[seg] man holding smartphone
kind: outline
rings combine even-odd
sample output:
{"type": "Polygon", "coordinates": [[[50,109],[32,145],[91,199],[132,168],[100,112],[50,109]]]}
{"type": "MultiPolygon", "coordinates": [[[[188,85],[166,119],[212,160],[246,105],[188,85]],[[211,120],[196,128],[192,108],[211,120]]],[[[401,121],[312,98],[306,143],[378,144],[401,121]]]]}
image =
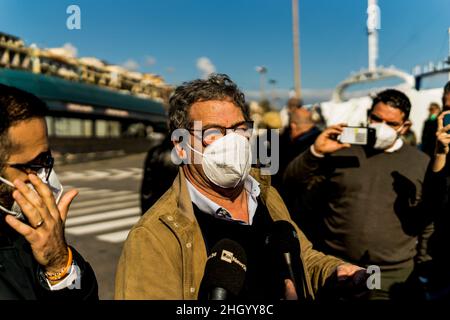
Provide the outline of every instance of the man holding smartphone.
{"type": "Polygon", "coordinates": [[[432,256],[433,260],[429,269],[429,299],[450,299],[450,272],[448,268],[450,261],[450,256],[448,253],[448,243],[450,243],[450,161],[450,147],[450,82],[448,82],[444,88],[443,99],[444,112],[440,114],[437,120],[438,126],[436,134],[436,145],[432,168],[437,177],[434,187],[435,192],[440,196],[439,209],[435,214],[435,231],[433,235],[430,239],[429,248],[430,255],[432,256]]]}
{"type": "MultiPolygon", "coordinates": [[[[344,131],[344,124],[328,127],[316,140],[313,146],[291,162],[285,173],[284,180],[287,187],[291,186],[306,190],[305,203],[299,203],[298,211],[304,206],[312,208],[309,212],[315,220],[314,230],[304,230],[318,249],[347,261],[363,266],[376,265],[381,268],[381,288],[373,294],[373,299],[389,299],[398,296],[398,288],[411,277],[416,262],[420,263],[429,259],[426,250],[427,241],[433,230],[429,211],[425,210],[425,200],[422,195],[429,159],[424,153],[404,143],[401,138],[410,126],[409,116],[411,107],[409,99],[402,92],[395,90],[384,90],[374,98],[369,114],[369,127],[375,129],[375,140],[367,145],[359,145],[339,142],[339,137],[344,131]]],[[[290,214],[295,215],[298,210],[292,210],[290,214]]]]}
{"type": "Polygon", "coordinates": [[[53,169],[53,160],[49,147],[45,117],[47,109],[45,104],[35,96],[21,90],[0,84],[0,296],[0,300],[5,299],[98,299],[98,288],[94,273],[89,264],[71,247],[67,245],[64,235],[64,226],[70,204],[78,191],[71,191],[61,197],[62,188],[53,169]]]}

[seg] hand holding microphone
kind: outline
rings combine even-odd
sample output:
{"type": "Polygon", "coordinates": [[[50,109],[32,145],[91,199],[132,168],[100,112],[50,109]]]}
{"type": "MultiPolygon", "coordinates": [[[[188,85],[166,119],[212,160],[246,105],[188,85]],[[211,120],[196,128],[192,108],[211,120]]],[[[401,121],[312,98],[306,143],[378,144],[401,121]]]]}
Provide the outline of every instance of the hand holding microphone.
{"type": "Polygon", "coordinates": [[[278,287],[281,286],[280,291],[281,297],[288,300],[293,300],[305,294],[307,287],[304,272],[303,265],[300,258],[300,242],[296,231],[292,224],[287,221],[277,221],[273,223],[271,232],[266,239],[266,245],[273,258],[274,262],[275,270],[280,276],[278,287]]]}

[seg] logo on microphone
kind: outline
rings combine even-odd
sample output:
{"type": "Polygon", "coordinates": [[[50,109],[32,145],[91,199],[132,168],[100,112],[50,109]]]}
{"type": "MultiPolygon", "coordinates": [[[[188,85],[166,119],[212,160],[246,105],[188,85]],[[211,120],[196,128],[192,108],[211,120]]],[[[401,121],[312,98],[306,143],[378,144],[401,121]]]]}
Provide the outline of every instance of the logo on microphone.
{"type": "Polygon", "coordinates": [[[233,252],[231,252],[226,250],[222,250],[222,253],[220,259],[223,261],[230,263],[235,263],[238,265],[245,271],[247,270],[246,265],[241,262],[235,257],[234,256],[233,252]]]}

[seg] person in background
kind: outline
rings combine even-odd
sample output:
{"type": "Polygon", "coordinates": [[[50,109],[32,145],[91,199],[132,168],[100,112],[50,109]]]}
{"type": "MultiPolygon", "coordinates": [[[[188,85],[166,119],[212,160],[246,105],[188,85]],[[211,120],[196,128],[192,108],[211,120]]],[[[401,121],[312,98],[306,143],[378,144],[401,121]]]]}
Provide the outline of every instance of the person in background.
{"type": "Polygon", "coordinates": [[[369,115],[369,126],[376,130],[376,140],[373,145],[364,146],[344,144],[337,141],[337,136],[342,133],[344,124],[332,126],[322,132],[311,147],[291,162],[285,172],[284,178],[285,188],[307,190],[304,197],[297,196],[302,202],[290,214],[295,215],[299,212],[309,214],[296,220],[317,249],[355,264],[364,266],[375,265],[381,267],[381,289],[373,292],[372,299],[388,299],[399,296],[399,290],[412,275],[416,264],[427,262],[431,258],[427,253],[427,242],[433,231],[432,212],[428,206],[432,202],[428,194],[424,195],[429,158],[419,150],[404,143],[400,136],[406,132],[411,124],[409,120],[411,105],[407,96],[399,91],[390,89],[379,93],[373,100],[369,115]],[[308,218],[307,223],[303,224],[304,218],[308,218]]]}
{"type": "Polygon", "coordinates": [[[424,123],[422,134],[421,143],[420,149],[431,157],[433,158],[436,144],[437,118],[441,112],[441,109],[438,103],[432,102],[429,106],[429,113],[428,117],[424,123]]]}
{"type": "Polygon", "coordinates": [[[439,115],[437,119],[436,144],[432,168],[433,171],[436,175],[436,181],[433,183],[434,187],[434,192],[440,196],[439,209],[435,213],[435,231],[429,241],[429,253],[433,259],[429,266],[425,271],[427,276],[425,286],[427,290],[427,298],[430,300],[450,300],[450,272],[448,267],[450,264],[450,256],[448,252],[448,245],[450,242],[450,148],[450,125],[444,126],[444,117],[450,115],[450,82],[448,82],[444,88],[443,100],[444,112],[439,115]]]}
{"type": "Polygon", "coordinates": [[[45,103],[33,95],[18,89],[0,84],[0,300],[7,299],[48,300],[55,304],[58,299],[85,299],[93,300],[98,299],[98,285],[93,271],[90,266],[75,249],[67,244],[64,234],[64,227],[70,205],[77,194],[76,190],[69,191],[64,196],[53,166],[53,159],[49,146],[45,116],[47,109],[45,103]]]}
{"type": "Polygon", "coordinates": [[[296,97],[292,97],[288,99],[286,106],[283,107],[280,112],[281,122],[282,120],[282,127],[281,132],[282,134],[285,130],[289,130],[289,121],[291,112],[296,109],[302,107],[303,103],[302,99],[296,97]]]}
{"type": "Polygon", "coordinates": [[[148,152],[144,164],[144,170],[143,179],[141,185],[140,194],[141,214],[144,214],[169,188],[172,184],[178,172],[178,168],[173,162],[171,158],[172,154],[173,144],[171,140],[170,134],[167,134],[161,143],[152,147],[148,152]]]}
{"type": "Polygon", "coordinates": [[[297,156],[303,152],[312,145],[317,137],[321,132],[317,127],[312,118],[312,114],[309,110],[302,106],[298,106],[292,108],[289,114],[289,129],[284,131],[280,137],[279,158],[279,170],[272,178],[272,184],[281,194],[285,200],[284,193],[293,190],[287,190],[283,187],[282,178],[285,170],[289,163],[297,156]]]}

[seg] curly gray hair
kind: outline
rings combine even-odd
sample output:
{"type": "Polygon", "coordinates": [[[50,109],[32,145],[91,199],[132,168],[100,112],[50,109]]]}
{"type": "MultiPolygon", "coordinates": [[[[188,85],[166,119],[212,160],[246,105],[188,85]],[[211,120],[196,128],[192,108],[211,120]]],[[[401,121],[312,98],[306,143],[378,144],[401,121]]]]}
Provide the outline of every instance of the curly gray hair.
{"type": "Polygon", "coordinates": [[[250,116],[249,109],[245,102],[245,97],[234,82],[225,74],[211,74],[208,79],[199,79],[184,83],[176,88],[169,101],[169,126],[171,132],[180,128],[188,128],[190,123],[189,112],[191,105],[197,102],[212,100],[223,100],[228,99],[241,109],[245,120],[250,120],[250,116]]]}

